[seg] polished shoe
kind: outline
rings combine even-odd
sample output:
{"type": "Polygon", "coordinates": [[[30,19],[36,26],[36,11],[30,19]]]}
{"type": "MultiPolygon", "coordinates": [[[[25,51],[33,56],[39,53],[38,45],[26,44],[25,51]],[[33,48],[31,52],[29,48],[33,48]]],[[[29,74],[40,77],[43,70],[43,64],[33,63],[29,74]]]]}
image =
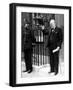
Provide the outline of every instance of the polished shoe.
{"type": "Polygon", "coordinates": [[[28,73],[31,73],[32,71],[33,70],[29,70],[28,73]]]}
{"type": "Polygon", "coordinates": [[[55,75],[59,74],[57,73],[59,72],[55,72],[55,75]]]}
{"type": "Polygon", "coordinates": [[[54,76],[55,72],[53,70],[52,72],[47,72],[50,74],[48,75],[54,76]]]}
{"type": "Polygon", "coordinates": [[[47,73],[51,74],[49,73],[54,73],[54,71],[51,71],[47,73]]]}
{"type": "Polygon", "coordinates": [[[28,72],[28,70],[24,70],[23,72],[28,72]]]}

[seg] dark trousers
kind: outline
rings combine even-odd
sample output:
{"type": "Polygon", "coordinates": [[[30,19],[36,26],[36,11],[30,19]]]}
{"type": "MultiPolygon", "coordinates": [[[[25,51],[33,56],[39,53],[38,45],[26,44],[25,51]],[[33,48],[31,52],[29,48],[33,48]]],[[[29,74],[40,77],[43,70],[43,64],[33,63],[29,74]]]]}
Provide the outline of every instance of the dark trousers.
{"type": "Polygon", "coordinates": [[[29,70],[32,70],[32,49],[24,49],[24,56],[26,68],[27,72],[29,70]]]}
{"type": "Polygon", "coordinates": [[[59,51],[58,51],[54,53],[53,54],[51,50],[50,57],[50,62],[51,72],[55,72],[58,73],[58,69],[59,61],[59,51]]]}

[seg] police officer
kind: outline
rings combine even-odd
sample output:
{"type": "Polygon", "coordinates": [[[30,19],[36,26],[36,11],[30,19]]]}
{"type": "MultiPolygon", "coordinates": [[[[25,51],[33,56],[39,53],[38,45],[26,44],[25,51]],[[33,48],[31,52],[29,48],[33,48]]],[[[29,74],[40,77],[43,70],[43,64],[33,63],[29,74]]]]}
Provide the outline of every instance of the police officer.
{"type": "Polygon", "coordinates": [[[48,73],[54,73],[56,76],[58,73],[59,59],[59,52],[61,48],[62,40],[63,42],[63,37],[61,28],[57,27],[56,23],[54,19],[51,19],[50,21],[50,25],[51,29],[50,32],[45,30],[44,26],[42,26],[42,29],[44,34],[48,34],[48,38],[47,45],[48,48],[50,53],[49,52],[50,56],[50,72],[48,73]]]}
{"type": "Polygon", "coordinates": [[[33,51],[32,47],[32,43],[35,43],[36,40],[35,39],[33,32],[30,27],[29,23],[26,23],[24,27],[23,28],[23,36],[24,50],[24,56],[26,68],[26,70],[22,72],[26,72],[31,73],[33,71],[32,64],[32,51],[33,51]]]}

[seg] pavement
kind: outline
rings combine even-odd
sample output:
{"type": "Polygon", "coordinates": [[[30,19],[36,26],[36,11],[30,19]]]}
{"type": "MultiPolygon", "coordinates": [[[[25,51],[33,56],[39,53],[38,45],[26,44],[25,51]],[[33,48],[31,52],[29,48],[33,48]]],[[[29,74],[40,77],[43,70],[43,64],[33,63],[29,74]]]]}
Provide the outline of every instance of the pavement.
{"type": "MultiPolygon", "coordinates": [[[[30,73],[24,72],[22,71],[25,70],[26,70],[25,63],[23,60],[22,62],[21,65],[22,63],[21,68],[22,66],[21,71],[21,77],[24,78],[30,77],[28,78],[33,77],[49,77],[53,76],[54,78],[55,74],[54,76],[54,73],[50,74],[48,73],[50,70],[50,65],[48,64],[37,66],[38,65],[33,65],[33,72],[29,74],[30,73]]],[[[62,76],[64,75],[64,63],[60,63],[59,66],[59,72],[56,76],[62,76]]]]}

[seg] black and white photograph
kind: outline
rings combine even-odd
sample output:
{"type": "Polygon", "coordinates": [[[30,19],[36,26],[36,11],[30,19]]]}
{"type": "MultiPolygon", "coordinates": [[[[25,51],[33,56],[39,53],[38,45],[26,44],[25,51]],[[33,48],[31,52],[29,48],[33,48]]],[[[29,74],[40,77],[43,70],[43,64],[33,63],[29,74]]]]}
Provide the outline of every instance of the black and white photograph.
{"type": "Polygon", "coordinates": [[[64,15],[62,14],[53,14],[47,13],[49,14],[39,13],[28,13],[22,12],[21,15],[22,20],[21,22],[22,30],[21,28],[22,32],[21,34],[22,38],[22,43],[21,48],[22,46],[21,60],[22,66],[21,64],[22,72],[21,70],[22,76],[23,77],[48,77],[52,75],[63,75],[64,71],[64,42],[63,38],[64,32],[64,15]],[[26,72],[28,73],[25,73],[26,72]]]}
{"type": "Polygon", "coordinates": [[[38,5],[34,5],[28,4],[30,5],[24,4],[11,4],[11,14],[12,15],[11,24],[10,24],[12,28],[13,31],[14,32],[9,34],[12,36],[11,34],[14,34],[13,37],[11,44],[14,45],[12,49],[11,50],[13,49],[13,53],[12,57],[14,60],[10,62],[14,64],[10,64],[11,69],[9,70],[12,70],[13,74],[10,71],[12,79],[10,78],[11,82],[12,80],[11,86],[15,86],[19,85],[20,86],[32,85],[36,85],[53,84],[70,83],[71,76],[71,60],[70,55],[71,53],[70,48],[71,50],[70,46],[71,40],[70,42],[71,26],[70,28],[71,23],[70,18],[71,20],[70,13],[71,7],[59,6],[54,6],[38,5]],[[12,7],[16,7],[14,8],[12,8],[12,7]],[[11,25],[12,24],[14,25],[11,25]]]}

